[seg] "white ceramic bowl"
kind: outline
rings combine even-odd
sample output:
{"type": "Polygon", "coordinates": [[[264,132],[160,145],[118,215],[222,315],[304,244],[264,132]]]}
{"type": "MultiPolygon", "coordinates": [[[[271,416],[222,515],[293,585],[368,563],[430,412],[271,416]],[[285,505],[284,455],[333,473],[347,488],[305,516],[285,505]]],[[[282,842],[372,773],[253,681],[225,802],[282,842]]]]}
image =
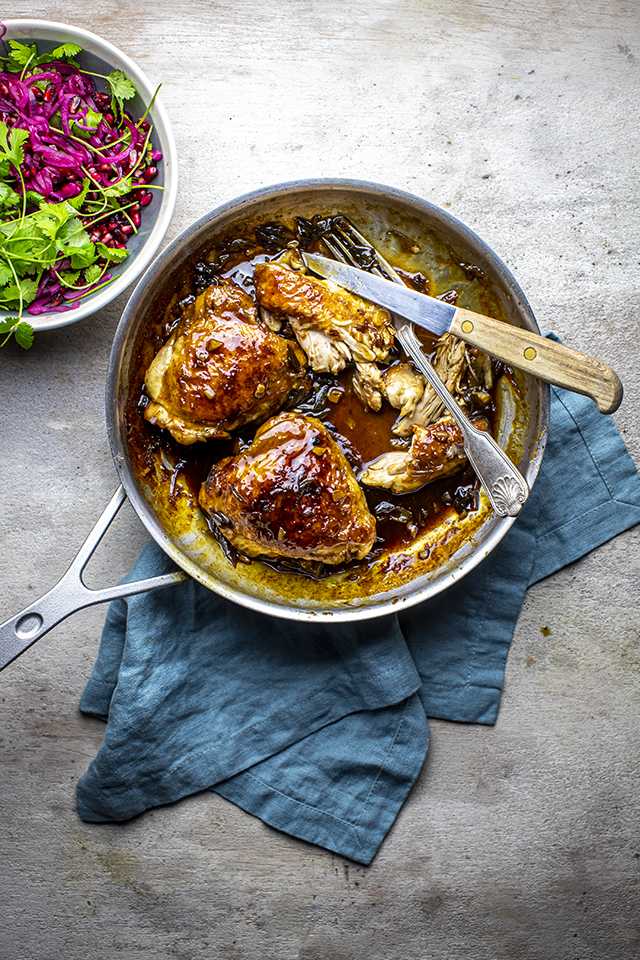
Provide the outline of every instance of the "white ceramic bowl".
{"type": "MultiPolygon", "coordinates": [[[[33,316],[25,310],[23,317],[37,331],[56,328],[72,324],[99,311],[131,285],[144,271],[155,257],[167,231],[176,201],[178,172],[176,148],[168,116],[157,96],[148,115],[153,127],[151,140],[155,148],[162,152],[162,159],[157,162],[158,174],[152,183],[153,188],[163,186],[163,190],[153,190],[153,202],[143,209],[141,224],[138,233],[128,242],[129,258],[108,270],[114,278],[106,287],[96,291],[80,301],[77,308],[58,313],[47,313],[33,316]]],[[[81,47],[82,51],[76,59],[80,67],[95,73],[108,74],[114,69],[121,69],[133,83],[137,91],[136,98],[127,101],[127,109],[136,120],[143,115],[153,97],[157,84],[152,84],[134,62],[110,43],[91,33],[75,26],[45,21],[23,19],[2,21],[7,28],[3,41],[37,42],[38,53],[44,53],[68,41],[81,47]]],[[[0,317],[9,315],[6,311],[0,310],[0,317]]],[[[100,81],[96,81],[98,89],[102,89],[100,81]]]]}

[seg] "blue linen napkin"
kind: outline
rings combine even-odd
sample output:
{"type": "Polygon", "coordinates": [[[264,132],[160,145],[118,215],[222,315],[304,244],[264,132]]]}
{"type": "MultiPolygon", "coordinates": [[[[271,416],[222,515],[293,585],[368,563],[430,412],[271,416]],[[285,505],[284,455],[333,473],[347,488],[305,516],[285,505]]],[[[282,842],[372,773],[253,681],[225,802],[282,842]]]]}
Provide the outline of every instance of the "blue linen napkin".
{"type": "MultiPolygon", "coordinates": [[[[600,415],[589,399],[552,388],[550,437],[539,478],[521,515],[495,550],[472,572],[437,597],[397,615],[353,624],[319,625],[268,618],[231,603],[192,581],[110,604],[96,665],[82,697],[80,710],[107,719],[103,745],[77,786],[77,806],[83,821],[119,821],[201,790],[212,789],[277,829],[368,865],[398,813],[424,761],[429,741],[428,717],[493,724],[498,714],[506,657],[526,588],[640,521],[640,477],[611,418],[600,415]]],[[[131,580],[174,570],[172,562],[152,541],[131,570],[131,580]]]]}

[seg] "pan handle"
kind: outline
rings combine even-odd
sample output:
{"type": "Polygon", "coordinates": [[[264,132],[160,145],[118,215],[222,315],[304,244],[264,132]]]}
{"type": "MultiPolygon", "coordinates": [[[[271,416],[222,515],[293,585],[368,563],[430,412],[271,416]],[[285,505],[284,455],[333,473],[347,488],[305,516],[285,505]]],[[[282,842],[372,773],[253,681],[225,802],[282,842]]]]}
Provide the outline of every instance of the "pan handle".
{"type": "Polygon", "coordinates": [[[50,591],[30,606],[0,625],[0,671],[7,666],[47,632],[72,613],[89,606],[163,587],[189,579],[187,574],[181,571],[134,582],[129,582],[95,590],[88,588],[82,580],[82,574],[88,562],[126,498],[124,488],[120,486],[98,520],[66,573],[50,591]]]}

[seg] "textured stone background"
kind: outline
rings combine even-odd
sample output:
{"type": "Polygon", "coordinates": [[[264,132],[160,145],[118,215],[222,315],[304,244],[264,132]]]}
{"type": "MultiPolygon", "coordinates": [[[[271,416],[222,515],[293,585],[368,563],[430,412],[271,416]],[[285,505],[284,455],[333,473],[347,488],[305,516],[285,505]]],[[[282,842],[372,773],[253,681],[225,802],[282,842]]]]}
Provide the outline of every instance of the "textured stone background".
{"type": "MultiPolygon", "coordinates": [[[[0,676],[0,959],[15,960],[262,958],[266,960],[439,960],[446,958],[541,960],[633,960],[640,952],[638,765],[640,529],[636,528],[528,591],[510,654],[502,709],[495,729],[433,722],[431,751],[419,779],[375,862],[367,869],[276,832],[213,794],[198,795],[120,826],[84,826],[75,814],[74,784],[99,748],[104,726],[77,714],[77,703],[97,651],[104,607],[77,613],[32,648],[0,676]]],[[[173,122],[180,158],[180,196],[167,241],[215,205],[260,186],[303,177],[346,176],[390,184],[434,201],[474,228],[507,263],[524,289],[542,328],[612,363],[626,385],[626,398],[614,419],[640,465],[638,366],[638,104],[640,97],[640,16],[634,0],[523,0],[517,3],[452,0],[96,0],[15,3],[4,15],[70,22],[101,34],[132,57],[156,83],[173,122]]],[[[2,510],[0,559],[1,617],[9,616],[49,588],[64,571],[117,484],[105,432],[102,396],[110,345],[126,296],[86,322],[38,336],[30,352],[7,346],[0,355],[2,510]]],[[[112,582],[127,570],[148,537],[127,506],[89,568],[90,585],[112,582]]]]}

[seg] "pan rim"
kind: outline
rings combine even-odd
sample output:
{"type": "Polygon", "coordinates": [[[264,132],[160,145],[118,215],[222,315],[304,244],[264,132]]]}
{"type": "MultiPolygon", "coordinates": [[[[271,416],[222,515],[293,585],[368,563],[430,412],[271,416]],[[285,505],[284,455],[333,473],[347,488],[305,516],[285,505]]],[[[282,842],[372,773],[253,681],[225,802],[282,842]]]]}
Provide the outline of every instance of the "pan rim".
{"type": "MultiPolygon", "coordinates": [[[[455,568],[415,591],[376,602],[374,596],[369,604],[322,609],[280,604],[245,593],[216,580],[178,547],[166,532],[140,489],[133,471],[119,424],[120,374],[124,351],[130,338],[132,321],[138,304],[145,291],[151,289],[178,251],[204,232],[211,223],[263,201],[298,192],[348,191],[378,196],[391,203],[395,201],[447,225],[462,241],[479,250],[501,284],[517,302],[519,312],[533,331],[540,331],[524,293],[504,262],[475,232],[452,214],[429,201],[397,188],[364,180],[344,178],[314,178],[284,182],[259,188],[218,205],[182,231],[156,258],[142,276],[128,300],[115,333],[108,365],[105,399],[109,443],[117,472],[135,512],[151,536],[178,566],[209,589],[228,600],[255,611],[287,619],[317,622],[323,618],[332,622],[372,619],[394,613],[425,601],[464,577],[488,556],[502,539],[517,517],[498,518],[480,546],[455,564],[455,568]]],[[[541,383],[541,398],[535,447],[526,470],[526,479],[531,489],[538,474],[548,436],[550,395],[548,385],[541,383]]]]}

